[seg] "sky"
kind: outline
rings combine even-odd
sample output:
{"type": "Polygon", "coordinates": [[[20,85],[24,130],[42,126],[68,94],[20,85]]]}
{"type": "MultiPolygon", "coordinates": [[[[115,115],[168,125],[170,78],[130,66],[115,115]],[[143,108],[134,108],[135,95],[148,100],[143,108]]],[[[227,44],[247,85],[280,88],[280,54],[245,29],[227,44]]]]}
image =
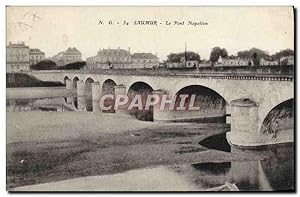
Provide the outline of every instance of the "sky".
{"type": "Polygon", "coordinates": [[[23,41],[31,48],[38,48],[46,53],[46,57],[50,57],[70,47],[75,47],[81,51],[84,58],[96,55],[98,49],[109,48],[115,48],[130,49],[130,53],[141,52],[148,52],[155,54],[163,61],[170,52],[181,52],[185,50],[185,42],[188,51],[198,52],[202,59],[208,59],[212,48],[218,46],[227,49],[228,53],[234,55],[239,51],[256,47],[267,51],[271,54],[287,48],[294,49],[294,19],[292,7],[7,7],[7,45],[10,41],[14,43],[23,41]],[[157,26],[134,25],[134,21],[146,21],[144,20],[159,21],[157,26]],[[200,22],[208,24],[195,26],[187,25],[187,21],[200,22]],[[174,25],[174,21],[180,22],[184,21],[185,25],[174,25]],[[123,25],[124,21],[130,22],[128,25],[123,25]],[[172,25],[166,25],[166,21],[170,21],[172,25]],[[109,25],[109,21],[113,21],[113,25],[109,25]],[[99,20],[105,24],[99,25],[99,20]]]}

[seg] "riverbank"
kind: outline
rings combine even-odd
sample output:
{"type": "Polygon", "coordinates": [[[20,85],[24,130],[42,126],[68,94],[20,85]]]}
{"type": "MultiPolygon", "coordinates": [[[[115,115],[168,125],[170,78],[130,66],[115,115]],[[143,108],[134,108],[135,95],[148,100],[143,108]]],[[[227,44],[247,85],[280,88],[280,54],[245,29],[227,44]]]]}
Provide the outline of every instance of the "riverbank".
{"type": "Polygon", "coordinates": [[[6,76],[6,86],[7,88],[22,87],[52,87],[59,86],[63,86],[65,85],[58,81],[43,81],[36,78],[32,76],[25,73],[7,73],[6,76]]]}
{"type": "Polygon", "coordinates": [[[80,191],[155,191],[153,192],[162,191],[202,191],[207,188],[200,187],[186,178],[180,175],[173,170],[167,167],[160,167],[154,168],[149,168],[133,170],[128,171],[123,173],[119,173],[111,175],[96,176],[92,176],[61,181],[56,182],[33,185],[26,186],[15,188],[11,191],[75,191],[81,188],[85,188],[80,191]]]}
{"type": "Polygon", "coordinates": [[[74,95],[76,90],[68,90],[63,86],[61,87],[33,87],[13,88],[6,88],[6,99],[25,99],[44,98],[63,97],[70,96],[74,95]]]}
{"type": "Polygon", "coordinates": [[[199,141],[216,134],[222,133],[228,130],[228,126],[221,124],[170,123],[159,123],[138,121],[129,116],[124,115],[112,114],[69,112],[56,113],[54,112],[20,112],[16,113],[12,112],[7,112],[7,187],[8,189],[24,185],[29,185],[63,180],[80,177],[120,173],[128,170],[141,168],[170,165],[207,162],[244,161],[254,159],[244,155],[210,149],[199,145],[199,141]]]}

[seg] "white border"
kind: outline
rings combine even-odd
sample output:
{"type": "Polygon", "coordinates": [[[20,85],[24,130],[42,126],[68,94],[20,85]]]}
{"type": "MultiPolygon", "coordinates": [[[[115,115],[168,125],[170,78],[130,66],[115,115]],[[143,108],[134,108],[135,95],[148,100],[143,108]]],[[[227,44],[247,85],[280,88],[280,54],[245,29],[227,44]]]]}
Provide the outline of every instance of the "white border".
{"type": "MultiPolygon", "coordinates": [[[[6,58],[5,51],[5,9],[6,5],[74,5],[78,6],[99,5],[122,5],[126,6],[135,5],[148,5],[152,6],[169,5],[201,6],[236,6],[240,5],[245,6],[254,6],[258,5],[265,6],[293,5],[298,8],[297,15],[299,15],[300,1],[292,0],[238,0],[176,0],[146,0],[142,1],[134,0],[128,0],[124,1],[120,0],[101,0],[103,1],[91,0],[80,1],[78,0],[54,0],[50,1],[32,0],[1,0],[0,3],[1,4],[0,11],[1,18],[0,23],[1,34],[0,38],[2,46],[0,50],[1,58],[2,65],[0,66],[0,70],[2,78],[0,99],[3,107],[1,113],[0,122],[1,128],[1,136],[0,140],[1,142],[0,155],[1,165],[0,175],[1,173],[0,182],[0,186],[1,195],[5,196],[9,195],[6,191],[6,144],[5,140],[6,136],[6,127],[5,129],[6,122],[5,118],[6,114],[6,110],[5,89],[6,85],[4,81],[5,81],[5,56],[6,58]]],[[[296,64],[297,70],[297,76],[300,77],[300,68],[296,64]]],[[[253,195],[257,196],[268,195],[262,193],[253,193],[253,195]]],[[[299,189],[299,181],[300,180],[296,179],[297,189],[299,189]]],[[[299,135],[298,131],[294,131],[297,133],[297,141],[299,144],[299,135]]],[[[216,194],[207,194],[201,193],[200,195],[209,196],[216,194]]],[[[38,195],[48,196],[52,194],[35,194],[38,195]]],[[[101,194],[101,196],[109,196],[113,194],[101,194]]],[[[299,27],[299,20],[296,20],[297,25],[295,26],[299,27]]],[[[296,46],[297,52],[297,57],[299,57],[299,51],[296,46]]],[[[297,112],[297,122],[299,122],[299,116],[297,112]]],[[[299,171],[299,165],[297,165],[296,172],[299,171]]],[[[154,194],[159,196],[166,195],[164,194],[154,194]]],[[[299,151],[297,151],[297,158],[299,158],[299,151]]],[[[63,196],[65,194],[56,194],[59,196],[63,196]]],[[[297,94],[297,104],[299,100],[299,98],[297,94]]],[[[299,92],[299,85],[297,88],[297,92],[299,92]]],[[[79,194],[85,196],[90,194],[79,194]]],[[[180,194],[186,196],[190,194],[180,194]]],[[[298,31],[296,36],[294,36],[298,38],[298,31]]],[[[274,193],[268,193],[271,195],[274,193]]],[[[138,194],[139,196],[143,194],[138,194]]]]}

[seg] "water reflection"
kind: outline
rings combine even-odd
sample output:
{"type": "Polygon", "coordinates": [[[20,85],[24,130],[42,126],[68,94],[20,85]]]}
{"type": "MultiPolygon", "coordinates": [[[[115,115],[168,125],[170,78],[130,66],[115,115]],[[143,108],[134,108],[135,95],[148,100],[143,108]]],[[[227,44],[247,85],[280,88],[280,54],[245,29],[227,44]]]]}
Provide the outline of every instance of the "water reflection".
{"type": "Polygon", "coordinates": [[[7,99],[6,101],[7,111],[9,112],[34,111],[88,111],[100,111],[99,101],[95,101],[88,97],[84,96],[79,97],[73,96],[70,96],[66,97],[45,98],[25,99],[7,99]]]}
{"type": "Polygon", "coordinates": [[[8,112],[37,111],[54,111],[58,112],[67,111],[71,111],[64,104],[65,102],[63,97],[59,97],[57,98],[53,98],[33,99],[7,99],[6,102],[6,111],[8,112]]]}
{"type": "MultiPolygon", "coordinates": [[[[57,182],[53,182],[16,188],[16,190],[31,191],[73,191],[77,190],[98,191],[175,191],[222,191],[219,189],[221,185],[235,184],[240,191],[290,191],[294,190],[294,165],[293,154],[294,144],[289,145],[270,147],[263,151],[258,151],[258,155],[265,156],[261,159],[249,161],[238,161],[215,163],[203,163],[188,165],[181,165],[166,167],[147,168],[127,171],[122,173],[110,175],[94,176],[84,177],[57,182]]],[[[250,151],[249,154],[255,154],[256,151],[250,151]]]]}
{"type": "Polygon", "coordinates": [[[93,101],[91,97],[87,97],[86,100],[86,110],[89,111],[93,111],[93,101]]]}
{"type": "Polygon", "coordinates": [[[6,101],[7,111],[11,112],[22,111],[77,111],[100,111],[99,102],[100,101],[94,101],[90,98],[85,96],[78,97],[72,96],[68,96],[70,97],[64,97],[46,98],[24,99],[7,99],[6,101]]]}
{"type": "Polygon", "coordinates": [[[192,164],[192,167],[199,171],[201,171],[207,173],[209,175],[217,175],[224,174],[228,173],[231,167],[231,162],[215,163],[208,162],[206,163],[192,164]]]}
{"type": "Polygon", "coordinates": [[[241,151],[245,154],[257,155],[261,159],[249,161],[238,161],[218,163],[200,163],[191,165],[191,170],[181,169],[184,174],[189,174],[193,181],[206,188],[210,188],[220,186],[226,182],[235,183],[241,191],[281,191],[294,190],[294,144],[285,144],[283,145],[274,145],[258,151],[252,150],[251,151],[233,150],[234,154],[241,151]]]}
{"type": "Polygon", "coordinates": [[[77,110],[80,111],[86,111],[86,97],[82,96],[78,97],[75,97],[77,102],[77,110]]]}

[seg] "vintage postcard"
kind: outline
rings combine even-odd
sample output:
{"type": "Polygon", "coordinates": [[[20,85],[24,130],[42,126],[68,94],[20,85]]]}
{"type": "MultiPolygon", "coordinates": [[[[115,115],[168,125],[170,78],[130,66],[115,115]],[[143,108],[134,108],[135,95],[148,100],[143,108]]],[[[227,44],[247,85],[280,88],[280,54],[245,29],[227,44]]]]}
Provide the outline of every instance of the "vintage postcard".
{"type": "Polygon", "coordinates": [[[294,23],[294,10],[293,6],[261,7],[184,7],[176,6],[136,7],[92,6],[88,7],[56,6],[6,6],[6,116],[7,190],[11,192],[61,191],[108,192],[164,192],[283,191],[295,191],[295,167],[294,88],[295,84],[294,23]]]}

